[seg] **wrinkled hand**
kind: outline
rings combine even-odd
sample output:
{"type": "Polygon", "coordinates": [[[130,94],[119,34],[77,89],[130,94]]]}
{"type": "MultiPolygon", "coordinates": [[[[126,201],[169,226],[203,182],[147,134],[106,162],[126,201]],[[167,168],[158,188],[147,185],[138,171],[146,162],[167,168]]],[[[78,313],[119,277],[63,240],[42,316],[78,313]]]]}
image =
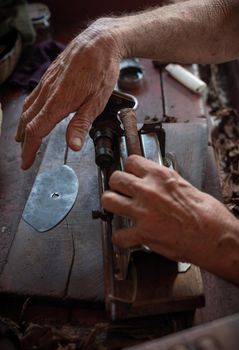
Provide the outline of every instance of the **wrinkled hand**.
{"type": "Polygon", "coordinates": [[[84,138],[94,118],[102,112],[110,96],[118,78],[119,70],[119,64],[121,57],[119,37],[112,34],[107,19],[101,19],[92,24],[89,28],[75,38],[63,52],[58,57],[49,68],[35,89],[25,101],[15,140],[22,143],[22,168],[26,169],[30,167],[35,159],[36,153],[41,144],[42,140],[55,126],[59,122],[71,112],[76,112],[67,129],[67,143],[74,150],[80,150],[82,146],[84,138]]]}
{"type": "Polygon", "coordinates": [[[125,167],[125,172],[115,171],[110,178],[110,186],[111,190],[104,193],[102,197],[102,205],[106,210],[131,219],[134,223],[134,227],[118,230],[113,235],[113,242],[120,247],[126,248],[144,244],[148,246],[154,251],[176,261],[188,261],[202,266],[208,259],[210,249],[220,235],[222,224],[218,221],[218,216],[227,214],[227,211],[222,204],[210,196],[198,190],[180,176],[174,171],[138,156],[130,156],[127,161],[125,167]]]}

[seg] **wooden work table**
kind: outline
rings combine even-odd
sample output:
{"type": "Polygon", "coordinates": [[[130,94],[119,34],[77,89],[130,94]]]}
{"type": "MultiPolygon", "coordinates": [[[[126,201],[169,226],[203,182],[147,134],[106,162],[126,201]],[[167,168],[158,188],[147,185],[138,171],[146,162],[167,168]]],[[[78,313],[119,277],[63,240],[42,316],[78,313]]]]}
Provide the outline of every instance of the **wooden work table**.
{"type": "MultiPolygon", "coordinates": [[[[9,255],[11,251],[22,213],[25,204],[40,166],[42,158],[46,148],[47,140],[44,141],[38,154],[35,162],[31,169],[25,172],[20,169],[20,146],[14,140],[15,132],[24,99],[26,95],[20,91],[5,84],[0,88],[0,100],[2,104],[4,115],[0,145],[0,270],[0,277],[8,261],[9,255]]],[[[62,302],[53,298],[47,299],[41,299],[19,294],[14,296],[3,293],[0,297],[0,315],[11,318],[18,322],[23,320],[27,321],[65,323],[69,322],[78,323],[84,326],[90,326],[106,320],[103,302],[62,302]]],[[[191,93],[171,78],[164,72],[160,73],[157,69],[153,67],[152,62],[146,60],[141,62],[144,64],[150,86],[148,92],[141,97],[144,104],[148,109],[147,113],[155,113],[155,108],[160,115],[175,116],[181,122],[191,122],[206,123],[205,110],[202,98],[191,93]]],[[[206,304],[204,308],[197,310],[191,321],[179,315],[166,316],[167,320],[173,320],[175,326],[164,330],[162,334],[184,328],[190,325],[200,324],[239,312],[239,289],[207,272],[202,271],[206,304]]],[[[204,188],[210,189],[210,194],[220,198],[220,194],[212,147],[209,144],[204,188]]],[[[57,39],[66,42],[72,34],[67,35],[65,30],[64,35],[58,35],[57,39]]],[[[165,318],[161,318],[156,322],[164,324],[165,318]]],[[[72,26],[68,32],[72,33],[72,26]]],[[[15,262],[21,265],[21,261],[15,262]]]]}

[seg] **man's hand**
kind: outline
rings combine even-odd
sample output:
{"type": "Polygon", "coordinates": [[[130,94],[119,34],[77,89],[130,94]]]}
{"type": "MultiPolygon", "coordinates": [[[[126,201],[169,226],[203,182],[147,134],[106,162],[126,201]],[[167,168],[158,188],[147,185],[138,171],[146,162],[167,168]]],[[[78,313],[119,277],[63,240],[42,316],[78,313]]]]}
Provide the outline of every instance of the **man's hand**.
{"type": "Polygon", "coordinates": [[[22,168],[25,169],[29,168],[33,162],[37,151],[41,144],[42,138],[46,136],[54,127],[59,122],[71,112],[77,112],[68,127],[67,134],[67,143],[74,150],[79,150],[82,146],[84,138],[89,128],[95,117],[101,113],[110,96],[118,78],[119,70],[119,64],[121,57],[119,36],[114,36],[109,29],[113,27],[112,23],[108,28],[108,22],[112,20],[102,19],[97,21],[81,34],[74,39],[64,51],[49,68],[36,88],[26,100],[18,127],[16,138],[17,141],[22,143],[22,168]]]}
{"type": "Polygon", "coordinates": [[[196,189],[174,171],[138,156],[129,156],[125,166],[125,172],[115,171],[110,179],[110,191],[105,192],[102,197],[102,205],[106,210],[131,219],[134,223],[134,227],[116,231],[113,236],[113,242],[117,245],[124,248],[145,244],[155,251],[173,260],[191,262],[217,274],[234,281],[239,277],[239,229],[237,221],[222,204],[212,197],[196,189]]]}
{"type": "Polygon", "coordinates": [[[161,60],[162,62],[199,63],[223,62],[238,57],[239,49],[238,39],[239,23],[239,4],[238,0],[225,1],[221,0],[209,0],[205,1],[189,0],[178,4],[162,7],[134,15],[115,18],[103,18],[97,21],[72,41],[66,49],[50,67],[33,93],[28,97],[24,106],[16,137],[17,141],[22,142],[22,168],[27,169],[32,164],[43,137],[49,133],[57,123],[71,112],[77,112],[67,131],[67,142],[72,149],[77,150],[81,148],[84,137],[94,119],[104,108],[117,80],[119,72],[119,60],[124,57],[141,57],[161,60]]]}

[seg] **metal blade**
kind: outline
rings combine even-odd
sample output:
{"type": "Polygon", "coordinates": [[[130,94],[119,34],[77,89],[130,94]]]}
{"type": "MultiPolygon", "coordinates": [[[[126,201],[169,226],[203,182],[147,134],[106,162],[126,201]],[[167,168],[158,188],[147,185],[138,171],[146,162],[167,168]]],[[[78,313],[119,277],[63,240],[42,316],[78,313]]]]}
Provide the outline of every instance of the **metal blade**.
{"type": "Polygon", "coordinates": [[[78,179],[74,171],[66,165],[63,165],[53,170],[44,172],[37,176],[23,212],[23,219],[36,230],[40,232],[44,232],[49,230],[55,226],[64,219],[74,205],[78,192],[78,179]]]}

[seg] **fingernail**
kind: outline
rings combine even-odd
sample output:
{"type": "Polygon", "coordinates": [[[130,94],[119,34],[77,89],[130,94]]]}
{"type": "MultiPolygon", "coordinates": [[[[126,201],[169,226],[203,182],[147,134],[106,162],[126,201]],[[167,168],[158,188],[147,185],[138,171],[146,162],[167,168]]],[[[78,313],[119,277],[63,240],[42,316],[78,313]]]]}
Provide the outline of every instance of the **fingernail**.
{"type": "Polygon", "coordinates": [[[20,133],[18,131],[15,136],[15,141],[18,142],[22,142],[22,138],[20,133]]]}
{"type": "Polygon", "coordinates": [[[73,147],[74,147],[79,150],[81,148],[82,142],[80,138],[75,137],[74,139],[73,137],[72,143],[73,147]]]}
{"type": "Polygon", "coordinates": [[[28,168],[27,164],[23,161],[21,163],[21,169],[23,170],[27,170],[28,168]]]}

